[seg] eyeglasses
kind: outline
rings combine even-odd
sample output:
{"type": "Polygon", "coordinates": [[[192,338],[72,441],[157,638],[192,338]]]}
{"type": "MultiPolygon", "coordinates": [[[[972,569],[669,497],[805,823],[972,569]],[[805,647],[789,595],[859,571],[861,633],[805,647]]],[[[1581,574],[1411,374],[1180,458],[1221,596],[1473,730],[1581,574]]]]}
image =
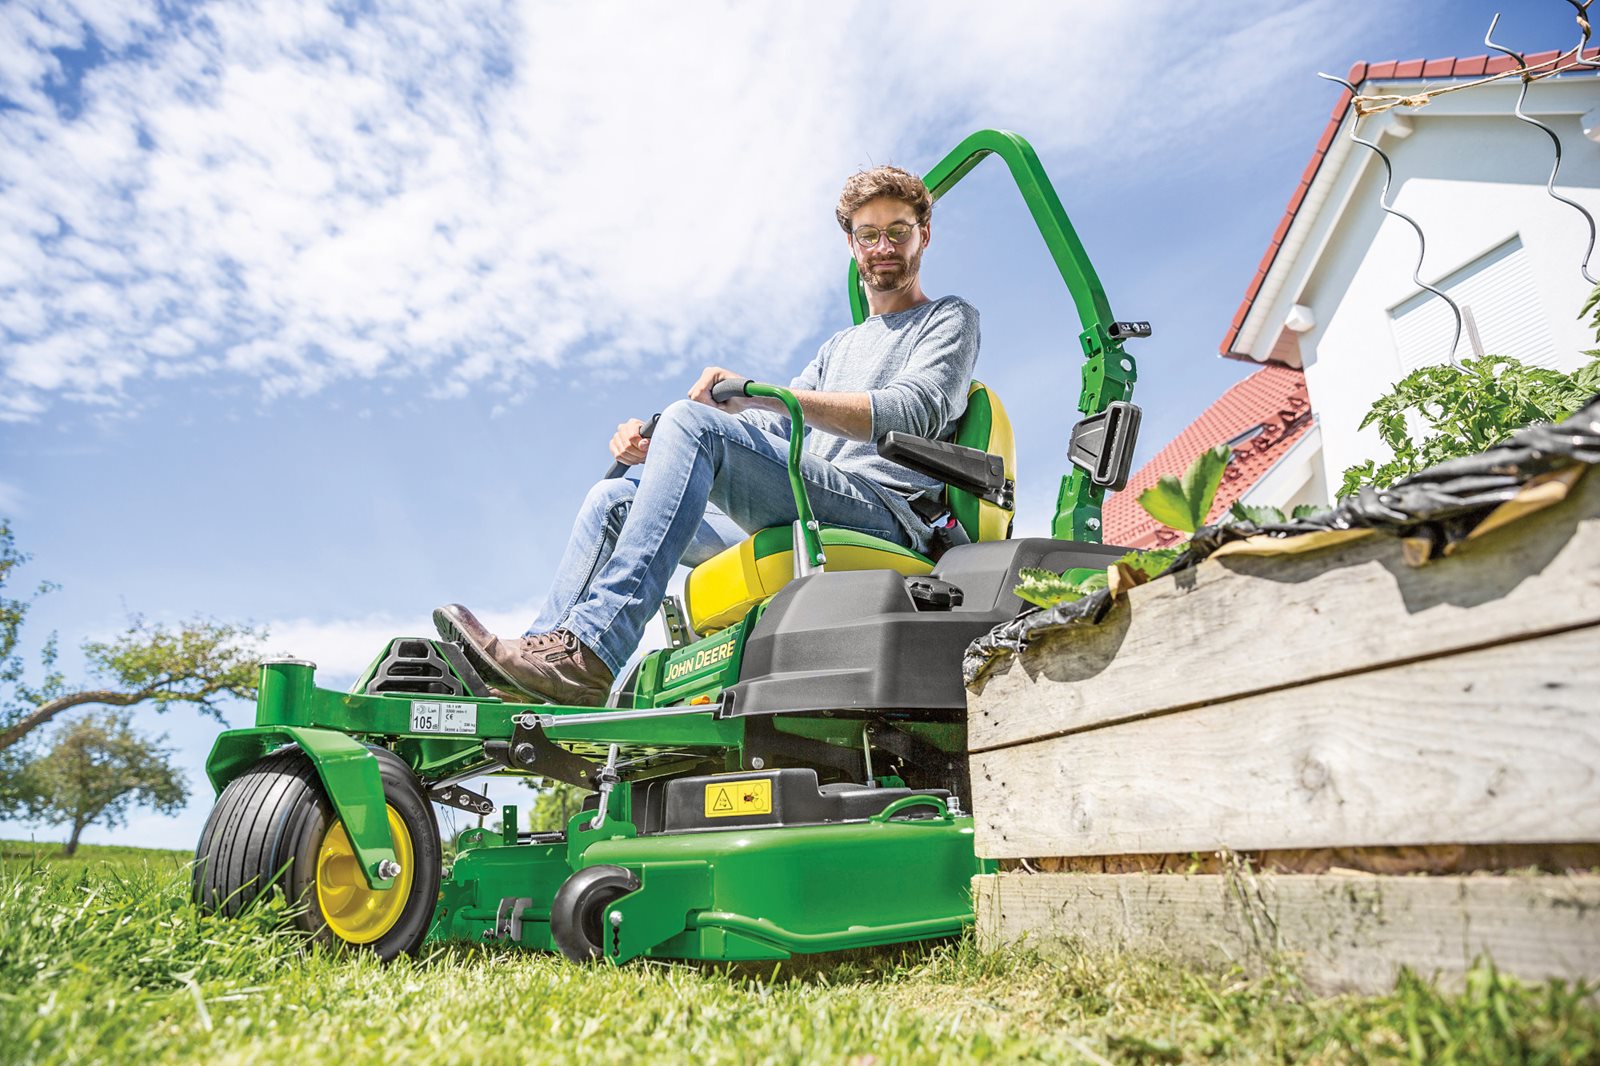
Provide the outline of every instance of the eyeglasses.
{"type": "Polygon", "coordinates": [[[883,228],[872,226],[862,226],[853,231],[852,236],[861,247],[868,248],[876,246],[881,238],[886,237],[891,244],[898,246],[907,241],[915,228],[914,224],[900,221],[883,228]]]}

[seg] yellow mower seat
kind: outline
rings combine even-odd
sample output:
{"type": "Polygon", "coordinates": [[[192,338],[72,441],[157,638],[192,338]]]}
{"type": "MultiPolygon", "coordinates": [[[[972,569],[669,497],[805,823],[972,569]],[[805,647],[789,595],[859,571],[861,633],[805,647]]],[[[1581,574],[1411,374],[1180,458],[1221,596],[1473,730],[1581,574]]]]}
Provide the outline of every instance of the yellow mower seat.
{"type": "MultiPolygon", "coordinates": [[[[794,577],[792,530],[789,526],[768,527],[692,569],[685,583],[685,609],[690,627],[702,636],[740,621],[751,607],[775,594],[794,577]]],[[[825,527],[819,532],[828,571],[891,570],[908,575],[928,574],[935,564],[926,556],[892,542],[849,530],[825,527]]],[[[1012,427],[998,397],[978,381],[970,384],[966,408],[958,423],[953,442],[1003,457],[1006,477],[1015,480],[1015,443],[1012,427]]],[[[951,512],[972,542],[1009,538],[1013,511],[951,486],[947,490],[951,512]]]]}
{"type": "MultiPolygon", "coordinates": [[[[685,608],[691,628],[703,635],[740,621],[753,605],[771,596],[793,579],[794,564],[791,526],[768,527],[692,569],[685,584],[685,608]]],[[[932,571],[933,561],[909,548],[856,531],[824,527],[819,533],[828,571],[891,569],[910,576],[932,571]]]]}

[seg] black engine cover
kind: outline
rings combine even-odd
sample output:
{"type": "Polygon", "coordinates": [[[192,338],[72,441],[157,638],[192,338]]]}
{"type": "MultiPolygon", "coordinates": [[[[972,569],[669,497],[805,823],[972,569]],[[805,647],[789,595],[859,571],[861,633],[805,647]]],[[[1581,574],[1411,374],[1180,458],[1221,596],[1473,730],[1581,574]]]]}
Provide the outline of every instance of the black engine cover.
{"type": "Polygon", "coordinates": [[[905,577],[890,571],[825,572],[792,581],[776,594],[746,640],[739,681],[725,692],[724,714],[735,716],[830,710],[905,712],[909,717],[956,718],[965,712],[966,703],[960,665],[966,645],[998,624],[1010,620],[1027,605],[1012,593],[1024,566],[1058,570],[1105,566],[1127,552],[1125,548],[1040,538],[958,545],[945,553],[931,575],[961,590],[960,604],[941,609],[920,609],[905,577]]]}

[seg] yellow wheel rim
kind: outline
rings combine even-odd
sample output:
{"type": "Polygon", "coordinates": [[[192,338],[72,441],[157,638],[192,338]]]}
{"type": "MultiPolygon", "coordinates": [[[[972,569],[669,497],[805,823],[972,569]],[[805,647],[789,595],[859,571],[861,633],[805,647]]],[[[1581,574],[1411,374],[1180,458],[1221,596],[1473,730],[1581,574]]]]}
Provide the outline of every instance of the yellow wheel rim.
{"type": "Polygon", "coordinates": [[[376,890],[368,886],[342,822],[335,821],[326,833],[318,854],[316,874],[316,896],[321,915],[332,932],[347,943],[364,944],[378,940],[395,926],[404,911],[413,880],[413,848],[409,833],[399,814],[392,805],[385,805],[396,858],[402,870],[388,890],[376,890]]]}

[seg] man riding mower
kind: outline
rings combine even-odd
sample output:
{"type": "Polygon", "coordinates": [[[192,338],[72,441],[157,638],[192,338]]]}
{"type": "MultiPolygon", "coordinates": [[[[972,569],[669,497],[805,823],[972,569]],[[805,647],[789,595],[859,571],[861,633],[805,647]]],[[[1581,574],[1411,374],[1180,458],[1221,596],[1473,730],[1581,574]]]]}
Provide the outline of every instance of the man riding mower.
{"type": "Polygon", "coordinates": [[[640,464],[640,477],[602,480],[586,499],[550,595],[526,637],[496,637],[456,604],[434,614],[443,638],[392,639],[348,694],[316,687],[309,662],[264,663],[256,727],[222,734],[207,765],[220,797],[198,847],[194,889],[201,905],[233,914],[274,886],[301,904],[295,922],[322,940],[366,947],[384,957],[417,949],[424,937],[490,939],[587,958],[765,959],[953,935],[971,921],[969,878],[989,867],[973,855],[960,660],[966,645],[1023,607],[1012,592],[1022,567],[1101,568],[1121,553],[1098,543],[1100,498],[1127,477],[1138,410],[1128,403],[1135,367],[1120,342],[1149,328],[1114,321],[1093,271],[1032,149],[1017,135],[985,130],[969,138],[920,181],[885,167],[851,179],[838,211],[852,248],[851,299],[857,325],[831,338],[789,388],[758,384],[713,367],[651,427],[626,422],[612,442],[618,464],[640,464]],[[1010,539],[1016,467],[1011,429],[997,396],[970,377],[977,346],[976,312],[958,299],[927,300],[917,278],[931,203],[991,152],[1010,166],[1084,319],[1083,420],[1074,430],[1051,538],[1010,539]],[[430,801],[485,816],[494,806],[461,783],[490,772],[569,782],[593,793],[562,832],[520,833],[510,806],[498,834],[472,828],[459,836],[447,876],[430,801]],[[658,608],[672,640],[613,683],[658,608]],[[677,560],[691,564],[682,605],[663,594],[677,560]]]}

